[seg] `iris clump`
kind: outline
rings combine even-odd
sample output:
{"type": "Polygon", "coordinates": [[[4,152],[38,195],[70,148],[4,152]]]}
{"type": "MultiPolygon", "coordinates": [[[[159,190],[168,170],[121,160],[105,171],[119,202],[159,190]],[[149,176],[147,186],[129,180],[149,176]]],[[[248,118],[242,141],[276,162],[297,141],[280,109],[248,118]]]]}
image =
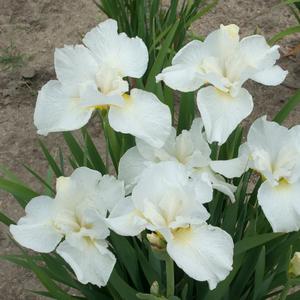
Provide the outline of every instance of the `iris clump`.
{"type": "Polygon", "coordinates": [[[142,39],[118,32],[118,23],[109,18],[84,35],[81,45],[66,46],[55,51],[54,60],[57,79],[47,82],[39,92],[34,115],[34,123],[39,134],[46,135],[53,132],[68,132],[84,127],[94,114],[99,113],[103,124],[109,125],[104,132],[108,149],[116,168],[116,174],[105,174],[108,170],[87,131],[83,129],[85,147],[82,151],[73,135],[64,135],[75,158],[73,173],[69,176],[59,176],[61,171],[47,150],[43,149],[56,175],[56,192],[52,195],[39,195],[25,202],[25,215],[15,224],[8,222],[11,235],[22,246],[57,260],[63,258],[62,268],[69,274],[64,281],[57,275],[55,281],[72,286],[88,299],[99,295],[111,299],[232,299],[232,295],[246,299],[262,299],[279,286],[284,286],[283,293],[291,284],[291,278],[299,275],[297,255],[289,263],[293,250],[283,262],[275,262],[277,242],[279,249],[296,248],[295,236],[300,228],[300,125],[289,129],[262,116],[251,125],[246,140],[243,144],[241,123],[253,110],[252,96],[242,85],[249,79],[270,86],[281,84],[288,73],[275,63],[279,58],[279,46],[269,46],[263,35],[255,35],[239,39],[239,27],[234,24],[223,26],[209,34],[204,41],[191,41],[174,55],[171,64],[155,74],[159,89],[151,90],[143,79],[148,69],[148,50],[142,39]],[[167,90],[170,96],[171,89],[187,93],[197,91],[196,100],[201,117],[195,116],[193,105],[191,125],[186,122],[183,130],[176,130],[171,104],[160,100],[161,92],[167,90]],[[261,176],[251,191],[249,183],[255,171],[261,176]],[[248,271],[250,275],[245,283],[239,284],[248,271]]]}

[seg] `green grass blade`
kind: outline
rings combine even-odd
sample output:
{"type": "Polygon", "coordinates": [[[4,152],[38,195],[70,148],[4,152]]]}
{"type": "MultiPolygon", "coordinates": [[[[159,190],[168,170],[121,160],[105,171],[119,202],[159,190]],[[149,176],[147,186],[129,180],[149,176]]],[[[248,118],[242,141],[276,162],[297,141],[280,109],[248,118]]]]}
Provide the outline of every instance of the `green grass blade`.
{"type": "Polygon", "coordinates": [[[235,255],[238,255],[243,253],[251,249],[264,244],[283,235],[282,233],[266,233],[264,234],[258,235],[245,238],[243,240],[239,241],[235,244],[235,248],[234,251],[235,255]]]}
{"type": "Polygon", "coordinates": [[[46,189],[46,194],[50,196],[53,196],[55,194],[55,190],[50,186],[46,180],[45,180],[38,174],[28,166],[27,167],[24,163],[23,165],[28,172],[30,173],[41,182],[46,189]]]}
{"type": "Polygon", "coordinates": [[[110,279],[109,280],[109,285],[110,285],[118,292],[121,299],[126,300],[130,299],[131,300],[136,300],[138,299],[136,295],[137,293],[138,292],[131,287],[120,277],[116,271],[117,270],[114,270],[111,275],[110,279]]]}
{"type": "Polygon", "coordinates": [[[111,231],[110,240],[111,240],[117,255],[118,261],[122,263],[125,267],[132,281],[137,289],[140,290],[142,289],[142,285],[140,279],[139,269],[137,257],[135,251],[133,247],[129,242],[126,237],[119,236],[111,231]]]}
{"type": "Polygon", "coordinates": [[[164,65],[164,62],[166,58],[173,41],[173,39],[179,24],[179,21],[176,21],[169,32],[162,44],[156,59],[155,63],[150,70],[147,80],[146,86],[146,90],[150,91],[154,91],[155,89],[155,77],[162,69],[164,65]]]}
{"type": "Polygon", "coordinates": [[[20,205],[24,208],[31,199],[38,196],[39,195],[38,193],[23,185],[10,181],[0,177],[0,189],[1,189],[11,194],[16,198],[20,205]]]}
{"type": "Polygon", "coordinates": [[[7,226],[12,225],[10,224],[15,224],[15,222],[11,219],[5,215],[5,214],[0,211],[0,222],[6,225],[7,226]]]}
{"type": "Polygon", "coordinates": [[[44,155],[53,171],[57,178],[58,177],[63,176],[63,171],[60,169],[52,155],[51,155],[49,151],[45,145],[40,139],[39,141],[38,141],[44,155]]]}
{"type": "Polygon", "coordinates": [[[98,170],[101,174],[106,174],[107,172],[105,165],[102,159],[100,154],[97,149],[91,137],[86,129],[82,129],[83,139],[84,137],[86,147],[90,160],[93,165],[94,169],[98,170]]]}
{"type": "Polygon", "coordinates": [[[300,104],[300,89],[296,91],[296,92],[293,96],[289,98],[287,102],[276,115],[273,120],[274,121],[280,124],[287,118],[289,114],[296,106],[300,104]]]}
{"type": "Polygon", "coordinates": [[[188,93],[183,93],[181,94],[180,105],[179,116],[177,130],[177,134],[180,134],[185,128],[185,130],[189,130],[194,119],[195,113],[195,99],[194,92],[190,92],[188,93]]]}
{"type": "Polygon", "coordinates": [[[291,27],[290,27],[278,33],[272,37],[272,38],[268,40],[268,43],[271,45],[273,45],[285,37],[292,34],[299,33],[300,31],[300,25],[295,26],[291,27]]]}

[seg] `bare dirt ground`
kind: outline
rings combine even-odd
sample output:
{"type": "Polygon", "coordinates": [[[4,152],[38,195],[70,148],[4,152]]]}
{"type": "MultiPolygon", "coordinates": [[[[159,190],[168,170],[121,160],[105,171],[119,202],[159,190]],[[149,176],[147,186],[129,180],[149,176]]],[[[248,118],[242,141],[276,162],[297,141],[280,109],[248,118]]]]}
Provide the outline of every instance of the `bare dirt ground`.
{"type": "MultiPolygon", "coordinates": [[[[36,132],[32,119],[37,92],[46,81],[54,78],[53,59],[54,47],[61,47],[65,44],[74,44],[79,42],[83,34],[105,18],[98,10],[91,0],[59,0],[55,1],[47,0],[0,0],[0,56],[8,50],[22,57],[13,69],[0,68],[0,162],[14,171],[23,179],[34,187],[39,187],[21,164],[29,165],[40,174],[45,175],[46,165],[42,155],[38,149],[36,132]]],[[[205,35],[222,24],[236,23],[240,26],[242,35],[252,34],[256,31],[268,37],[291,25],[295,25],[296,21],[290,11],[286,7],[271,8],[280,1],[273,0],[222,0],[214,10],[195,24],[192,29],[194,34],[205,35]]],[[[266,114],[272,117],[300,85],[300,55],[296,57],[283,58],[280,62],[283,67],[289,69],[289,76],[283,85],[276,87],[267,87],[252,83],[247,84],[255,102],[255,109],[251,116],[245,123],[249,123],[259,115],[266,114]]],[[[32,294],[27,290],[38,290],[42,288],[31,273],[6,262],[0,261],[0,300],[43,299],[32,294]]],[[[0,193],[0,210],[6,212],[11,218],[18,219],[23,212],[7,194],[0,193]]],[[[16,246],[7,238],[7,229],[0,224],[0,254],[10,254],[17,251],[16,246]]],[[[51,134],[45,139],[50,148],[54,150],[63,143],[59,134],[51,134]]],[[[287,52],[289,47],[299,44],[299,36],[294,36],[284,40],[281,44],[283,53],[287,52]]],[[[300,107],[292,112],[286,124],[291,126],[300,122],[300,107]]]]}

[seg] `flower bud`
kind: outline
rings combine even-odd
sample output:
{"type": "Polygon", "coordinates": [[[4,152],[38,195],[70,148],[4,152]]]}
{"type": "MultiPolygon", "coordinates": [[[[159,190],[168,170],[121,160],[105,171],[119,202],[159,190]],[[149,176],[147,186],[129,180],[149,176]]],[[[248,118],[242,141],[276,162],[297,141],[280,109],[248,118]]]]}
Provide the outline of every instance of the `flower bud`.
{"type": "Polygon", "coordinates": [[[160,250],[165,249],[166,243],[164,239],[159,233],[154,233],[154,232],[150,234],[147,234],[147,238],[151,245],[153,249],[160,250]]]}
{"type": "Polygon", "coordinates": [[[154,281],[150,288],[150,294],[153,295],[158,296],[159,294],[159,283],[156,281],[154,281]]]}
{"type": "Polygon", "coordinates": [[[300,252],[295,252],[294,256],[293,257],[290,262],[289,267],[289,274],[295,276],[299,276],[300,274],[300,252]]]}

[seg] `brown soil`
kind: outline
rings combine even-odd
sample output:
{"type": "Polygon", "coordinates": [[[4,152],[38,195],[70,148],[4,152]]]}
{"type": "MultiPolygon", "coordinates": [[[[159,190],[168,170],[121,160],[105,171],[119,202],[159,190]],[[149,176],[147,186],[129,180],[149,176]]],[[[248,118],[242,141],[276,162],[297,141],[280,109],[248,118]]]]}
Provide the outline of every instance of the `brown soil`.
{"type": "MultiPolygon", "coordinates": [[[[35,188],[39,188],[33,178],[24,168],[21,164],[27,164],[42,175],[46,174],[46,163],[38,149],[36,132],[32,120],[37,91],[47,80],[54,78],[53,59],[53,52],[55,47],[61,47],[65,44],[74,44],[79,42],[83,34],[105,18],[98,10],[91,0],[59,0],[55,1],[47,0],[0,0],[0,47],[2,51],[12,45],[16,48],[11,52],[24,56],[22,65],[11,69],[0,68],[0,163],[8,167],[15,172],[24,180],[35,188]]],[[[270,0],[222,0],[213,11],[195,24],[192,30],[194,34],[205,35],[222,24],[236,23],[240,26],[242,35],[251,34],[256,31],[270,37],[284,28],[296,24],[296,20],[286,7],[271,8],[280,1],[270,0]]],[[[248,124],[259,115],[266,114],[272,117],[300,85],[299,76],[300,72],[299,57],[286,57],[281,60],[281,65],[290,71],[289,77],[282,86],[274,87],[267,87],[252,83],[247,84],[248,88],[255,100],[255,109],[251,116],[246,122],[248,124]]],[[[10,300],[21,299],[43,299],[27,291],[43,289],[31,273],[9,263],[0,261],[0,299],[10,300]]],[[[22,215],[22,211],[11,197],[4,193],[0,193],[0,211],[5,211],[11,218],[17,219],[22,215]]],[[[17,252],[17,247],[8,239],[7,229],[0,224],[0,254],[11,254],[17,252]]],[[[52,134],[44,139],[53,151],[57,151],[57,146],[63,144],[60,134],[52,134]]],[[[289,48],[299,44],[299,36],[293,36],[283,41],[282,46],[283,53],[287,53],[289,48]]],[[[286,124],[291,125],[300,123],[300,107],[292,112],[286,124]]],[[[92,128],[94,135],[98,134],[96,130],[92,128]]]]}

